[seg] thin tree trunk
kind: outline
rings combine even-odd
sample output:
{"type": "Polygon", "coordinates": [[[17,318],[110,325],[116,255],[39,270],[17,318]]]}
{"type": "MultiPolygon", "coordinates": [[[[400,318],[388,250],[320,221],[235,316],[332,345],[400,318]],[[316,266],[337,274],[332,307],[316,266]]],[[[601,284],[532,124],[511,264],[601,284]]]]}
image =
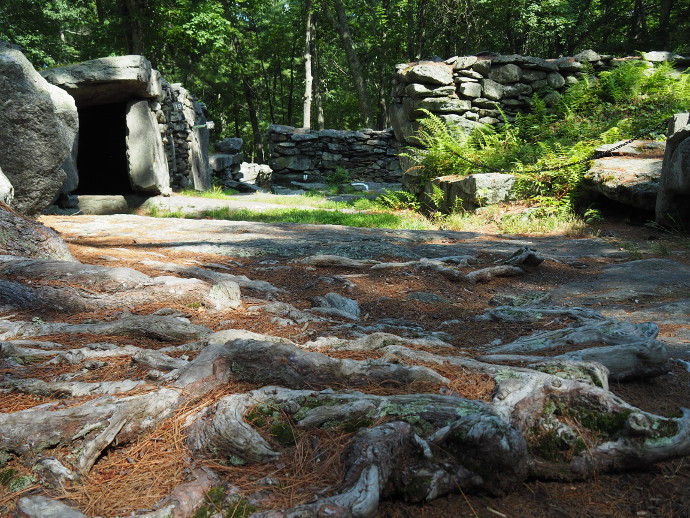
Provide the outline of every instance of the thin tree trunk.
{"type": "Polygon", "coordinates": [[[104,23],[105,19],[105,13],[103,5],[103,0],[96,0],[95,5],[99,24],[101,25],[104,23]]]}
{"type": "Polygon", "coordinates": [[[314,70],[315,74],[314,81],[315,86],[314,91],[314,99],[317,115],[317,127],[319,131],[325,129],[325,118],[321,82],[321,75],[320,52],[315,39],[314,44],[314,55],[315,65],[314,70]]]}
{"type": "Polygon", "coordinates": [[[125,25],[125,29],[128,51],[131,54],[144,54],[144,29],[143,27],[145,0],[123,0],[122,9],[126,21],[125,25]]]}
{"type": "Polygon", "coordinates": [[[327,2],[324,2],[325,11],[331,22],[339,34],[344,48],[359,104],[360,114],[363,124],[367,127],[371,127],[373,119],[370,100],[367,91],[366,83],[360,61],[350,31],[347,15],[342,0],[334,0],[335,12],[334,14],[327,2]]]}
{"type": "Polygon", "coordinates": [[[645,40],[647,33],[647,25],[645,8],[643,0],[635,0],[635,4],[633,14],[633,18],[631,26],[630,40],[637,43],[642,42],[645,40]]]}
{"type": "Polygon", "coordinates": [[[293,108],[293,99],[295,83],[295,70],[296,52],[297,42],[296,44],[297,38],[293,39],[293,43],[291,55],[292,57],[290,67],[290,78],[288,92],[288,101],[287,120],[287,124],[294,127],[293,108]]]}
{"type": "Polygon", "coordinates": [[[243,78],[243,85],[253,133],[254,147],[256,155],[255,160],[258,163],[264,163],[263,140],[259,125],[255,101],[255,95],[248,76],[244,75],[243,78]]]}
{"type": "Polygon", "coordinates": [[[658,29],[657,35],[658,34],[656,43],[661,50],[671,50],[669,47],[669,40],[670,33],[669,33],[671,13],[675,4],[675,0],[661,0],[658,29]]]}
{"type": "Polygon", "coordinates": [[[427,0],[419,0],[419,7],[417,21],[417,48],[415,54],[415,60],[420,60],[423,55],[426,37],[426,24],[427,0]]]}
{"type": "Polygon", "coordinates": [[[307,15],[305,37],[305,51],[304,55],[305,65],[305,88],[303,108],[303,128],[311,128],[311,110],[313,95],[312,54],[313,39],[313,16],[311,10],[311,2],[308,1],[306,5],[307,15]]]}

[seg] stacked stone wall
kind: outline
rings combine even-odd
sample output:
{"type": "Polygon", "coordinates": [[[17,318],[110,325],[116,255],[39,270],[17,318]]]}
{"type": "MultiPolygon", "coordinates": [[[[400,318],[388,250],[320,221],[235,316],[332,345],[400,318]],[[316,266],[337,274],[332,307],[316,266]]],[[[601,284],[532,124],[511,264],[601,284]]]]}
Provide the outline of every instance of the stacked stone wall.
{"type": "Polygon", "coordinates": [[[165,147],[172,189],[177,191],[182,189],[195,188],[201,190],[210,188],[210,182],[205,178],[210,178],[210,172],[197,170],[201,168],[208,169],[208,131],[205,127],[207,121],[203,112],[203,106],[184,88],[179,84],[171,84],[163,79],[162,86],[162,101],[153,107],[159,122],[159,126],[165,147]],[[203,136],[205,132],[205,143],[203,136]]]}
{"type": "Polygon", "coordinates": [[[324,183],[339,168],[346,169],[352,181],[378,183],[397,183],[401,182],[402,172],[398,158],[399,146],[391,129],[380,131],[365,129],[357,131],[334,130],[330,129],[320,131],[277,125],[273,125],[269,127],[268,138],[270,157],[270,165],[273,171],[272,184],[288,187],[303,183],[324,183]]]}
{"type": "Polygon", "coordinates": [[[451,123],[470,130],[478,123],[498,126],[503,123],[504,117],[511,122],[518,113],[529,111],[536,93],[549,107],[558,100],[567,87],[575,83],[586,73],[597,73],[610,69],[625,60],[642,59],[652,66],[652,62],[671,61],[679,68],[687,68],[690,64],[690,58],[666,52],[655,52],[643,53],[641,58],[614,58],[588,50],[574,56],[554,59],[543,59],[529,56],[492,54],[458,57],[439,62],[425,62],[401,64],[396,66],[390,113],[396,136],[401,142],[415,144],[413,137],[418,128],[418,122],[428,111],[451,123]]]}

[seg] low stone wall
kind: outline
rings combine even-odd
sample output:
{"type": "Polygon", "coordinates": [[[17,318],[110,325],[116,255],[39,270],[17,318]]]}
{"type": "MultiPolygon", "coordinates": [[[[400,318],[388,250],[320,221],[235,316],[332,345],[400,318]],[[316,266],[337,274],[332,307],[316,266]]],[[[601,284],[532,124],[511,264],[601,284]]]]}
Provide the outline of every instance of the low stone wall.
{"type": "MultiPolygon", "coordinates": [[[[412,137],[418,129],[418,120],[424,117],[424,110],[434,113],[446,121],[471,130],[477,122],[492,125],[501,125],[504,116],[511,121],[517,113],[529,111],[535,92],[549,106],[558,100],[565,89],[576,82],[589,68],[596,73],[609,69],[624,60],[641,58],[614,58],[588,50],[574,56],[555,59],[543,59],[529,56],[486,54],[451,58],[445,61],[410,63],[397,65],[394,78],[393,99],[390,110],[391,119],[397,139],[404,143],[415,143],[412,137]]],[[[690,57],[663,52],[642,53],[647,62],[672,61],[678,68],[687,68],[690,64],[690,57]]]]}
{"type": "Polygon", "coordinates": [[[397,183],[401,182],[402,172],[398,158],[399,146],[391,129],[380,131],[365,129],[357,131],[325,130],[320,131],[277,125],[271,125],[268,132],[270,159],[269,165],[273,169],[272,184],[290,187],[297,184],[324,183],[337,168],[344,168],[349,174],[351,181],[382,183],[397,183]]]}

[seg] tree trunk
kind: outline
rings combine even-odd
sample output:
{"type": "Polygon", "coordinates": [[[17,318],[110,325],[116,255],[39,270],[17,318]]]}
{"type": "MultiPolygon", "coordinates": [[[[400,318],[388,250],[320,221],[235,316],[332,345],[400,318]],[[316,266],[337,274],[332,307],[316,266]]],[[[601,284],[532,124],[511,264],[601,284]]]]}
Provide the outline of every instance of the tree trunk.
{"type": "Polygon", "coordinates": [[[307,14],[305,36],[305,50],[304,54],[305,66],[305,88],[303,108],[303,128],[307,129],[311,127],[311,111],[313,95],[312,55],[313,39],[313,15],[311,9],[311,3],[307,2],[306,6],[307,14]]]}
{"type": "Polygon", "coordinates": [[[125,18],[125,32],[127,43],[128,53],[144,55],[144,10],[146,0],[122,0],[123,13],[125,18]]]}
{"type": "Polygon", "coordinates": [[[373,119],[370,100],[367,91],[366,82],[363,71],[350,30],[346,12],[342,0],[333,0],[335,7],[335,14],[326,0],[324,3],[326,13],[332,24],[339,34],[343,45],[354,85],[358,101],[362,123],[368,128],[373,126],[373,119]]]}
{"type": "Polygon", "coordinates": [[[254,92],[248,76],[244,75],[242,79],[243,87],[253,133],[254,149],[256,154],[255,159],[256,163],[264,163],[263,139],[259,125],[258,117],[256,108],[254,92]]]}
{"type": "Polygon", "coordinates": [[[320,131],[325,129],[325,118],[321,82],[321,74],[320,51],[315,39],[314,44],[314,56],[315,62],[314,73],[314,101],[316,109],[317,129],[320,131]]]}
{"type": "Polygon", "coordinates": [[[660,8],[658,29],[657,30],[657,39],[656,43],[657,47],[663,50],[672,50],[669,48],[670,40],[670,33],[669,33],[671,13],[675,4],[675,0],[662,0],[660,8]]]}

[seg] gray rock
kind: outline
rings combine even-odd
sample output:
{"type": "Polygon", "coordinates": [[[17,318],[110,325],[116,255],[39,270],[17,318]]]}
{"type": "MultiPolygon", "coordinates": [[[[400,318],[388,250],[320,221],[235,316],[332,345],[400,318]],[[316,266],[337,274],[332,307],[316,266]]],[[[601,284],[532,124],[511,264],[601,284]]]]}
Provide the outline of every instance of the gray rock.
{"type": "Polygon", "coordinates": [[[690,113],[682,113],[674,116],[673,120],[670,124],[663,163],[660,176],[658,197],[656,201],[656,212],[655,219],[657,223],[673,228],[690,229],[690,113]]]}
{"type": "Polygon", "coordinates": [[[472,65],[472,70],[476,71],[484,76],[487,76],[491,70],[492,64],[491,60],[485,59],[478,59],[478,61],[472,65]]]}
{"type": "Polygon", "coordinates": [[[482,86],[477,83],[461,83],[458,89],[458,93],[463,96],[471,98],[477,98],[481,97],[482,93],[482,86]]]}
{"type": "Polygon", "coordinates": [[[557,103],[561,100],[561,94],[555,91],[551,91],[546,94],[542,99],[546,105],[548,107],[552,106],[557,103]]]}
{"type": "Polygon", "coordinates": [[[9,180],[0,169],[0,201],[10,206],[14,197],[14,188],[9,180]]]}
{"type": "Polygon", "coordinates": [[[79,210],[82,214],[93,215],[101,215],[124,214],[132,211],[125,197],[121,195],[82,195],[78,197],[78,206],[79,210]]]}
{"type": "Polygon", "coordinates": [[[240,172],[242,180],[245,183],[261,186],[265,186],[269,185],[271,180],[272,170],[267,164],[261,164],[242,162],[240,165],[240,172]]]}
{"type": "Polygon", "coordinates": [[[592,50],[588,49],[581,52],[575,55],[574,59],[582,63],[587,63],[598,62],[603,58],[599,54],[592,50]]]}
{"type": "Polygon", "coordinates": [[[518,65],[522,68],[531,69],[549,72],[556,71],[558,66],[555,63],[549,62],[543,59],[531,56],[525,56],[514,54],[512,55],[500,55],[493,60],[493,65],[504,64],[513,64],[518,65]]]}
{"type": "Polygon", "coordinates": [[[408,82],[416,82],[434,85],[452,85],[452,68],[442,63],[424,63],[422,64],[416,65],[409,69],[405,75],[408,82]]]}
{"type": "Polygon", "coordinates": [[[78,118],[74,100],[64,91],[46,82],[36,71],[20,51],[1,44],[0,49],[0,89],[3,93],[3,108],[0,112],[0,167],[14,188],[13,209],[26,214],[36,214],[45,210],[56,198],[67,177],[61,166],[70,155],[78,128],[78,118]]]}
{"type": "Polygon", "coordinates": [[[130,183],[135,191],[153,194],[167,194],[171,193],[167,160],[157,122],[154,114],[149,108],[148,101],[142,100],[131,102],[127,105],[126,114],[127,133],[126,140],[130,183]]]}
{"type": "Polygon", "coordinates": [[[214,143],[214,149],[218,152],[222,154],[228,154],[233,155],[238,153],[241,151],[243,144],[243,139],[239,138],[228,138],[221,141],[214,143]]]}
{"type": "Polygon", "coordinates": [[[3,238],[0,242],[0,254],[34,258],[49,258],[67,261],[75,261],[64,242],[55,231],[37,222],[0,207],[0,234],[3,238]]]}
{"type": "Polygon", "coordinates": [[[504,98],[513,98],[532,94],[533,91],[532,86],[524,83],[515,83],[515,84],[504,86],[504,98]]]}
{"type": "Polygon", "coordinates": [[[86,515],[68,506],[60,501],[38,495],[21,498],[17,504],[18,516],[22,518],[87,518],[86,515]]]}
{"type": "Polygon", "coordinates": [[[451,86],[443,86],[435,88],[430,88],[429,86],[416,83],[405,86],[405,95],[412,97],[447,97],[455,93],[455,88],[451,86]]]}
{"type": "Polygon", "coordinates": [[[586,187],[620,203],[644,210],[653,211],[655,207],[662,166],[662,160],[653,158],[607,157],[595,160],[593,167],[584,175],[586,187]]]}
{"type": "Polygon", "coordinates": [[[406,298],[408,300],[414,300],[430,304],[449,304],[452,302],[446,298],[441,296],[434,293],[422,292],[414,292],[409,294],[406,298]]]}
{"type": "Polygon", "coordinates": [[[455,114],[440,115],[440,117],[448,126],[460,131],[470,133],[476,126],[475,122],[463,116],[455,114]]]}
{"type": "Polygon", "coordinates": [[[71,152],[63,163],[61,167],[66,176],[66,180],[60,189],[61,194],[69,195],[72,192],[76,190],[79,184],[79,175],[77,167],[78,150],[79,138],[76,132],[72,145],[71,152]]]}
{"type": "Polygon", "coordinates": [[[538,80],[531,82],[531,86],[535,92],[549,85],[546,79],[541,79],[543,80],[538,80]]]}
{"type": "Polygon", "coordinates": [[[491,79],[485,79],[481,81],[484,97],[490,100],[498,101],[503,97],[504,91],[504,86],[497,82],[491,79]]]}
{"type": "Polygon", "coordinates": [[[315,168],[314,162],[310,158],[303,156],[296,156],[292,157],[280,157],[271,161],[270,166],[273,170],[288,169],[299,171],[308,171],[315,168]]]}
{"type": "Polygon", "coordinates": [[[563,76],[557,72],[552,72],[547,75],[546,79],[548,84],[551,88],[558,89],[562,88],[565,84],[565,80],[563,76]]]}
{"type": "Polygon", "coordinates": [[[573,73],[580,72],[585,68],[582,62],[573,57],[564,57],[556,60],[556,64],[557,64],[560,72],[565,73],[573,73]]]}
{"type": "MultiPolygon", "coordinates": [[[[473,210],[479,207],[504,202],[511,199],[511,192],[516,180],[515,176],[507,174],[495,173],[478,173],[463,178],[453,177],[441,177],[434,180],[435,184],[441,188],[444,194],[444,199],[441,210],[449,213],[459,202],[466,210],[473,210]]],[[[429,194],[432,190],[431,183],[425,189],[429,194]]]]}
{"type": "Polygon", "coordinates": [[[459,70],[470,69],[478,60],[476,56],[463,56],[465,57],[460,57],[455,61],[454,68],[455,70],[459,70]]]}
{"type": "Polygon", "coordinates": [[[690,56],[685,56],[675,53],[664,51],[653,51],[649,52],[643,52],[642,55],[643,59],[650,62],[657,63],[668,61],[674,61],[678,65],[682,66],[686,66],[690,65],[690,56]]]}
{"type": "Polygon", "coordinates": [[[631,301],[645,297],[652,297],[671,294],[675,292],[687,294],[690,287],[690,266],[668,259],[647,259],[627,262],[604,267],[602,275],[584,282],[576,282],[565,285],[551,293],[555,299],[573,299],[579,304],[589,304],[601,302],[616,302],[631,301]]]}
{"type": "Polygon", "coordinates": [[[73,97],[80,106],[86,106],[129,101],[134,98],[158,98],[161,94],[161,80],[160,75],[157,71],[152,69],[150,62],[142,56],[138,55],[121,56],[100,58],[72,65],[45,70],[40,73],[48,82],[65,90],[73,97]]]}
{"type": "Polygon", "coordinates": [[[521,69],[517,65],[511,64],[505,64],[507,65],[493,66],[489,74],[489,79],[502,84],[506,84],[518,82],[520,80],[522,73],[521,69]]]}
{"type": "Polygon", "coordinates": [[[210,138],[209,130],[206,124],[206,120],[200,103],[194,101],[193,127],[189,144],[190,147],[189,151],[191,159],[191,169],[193,181],[193,186],[196,190],[203,191],[210,189],[212,187],[211,174],[211,170],[208,159],[210,138]]]}
{"type": "MultiPolygon", "coordinates": [[[[463,100],[456,98],[445,98],[433,97],[419,100],[414,103],[415,110],[427,110],[433,113],[447,113],[462,112],[471,109],[471,102],[467,100],[463,100]]],[[[423,113],[415,111],[414,116],[423,116],[423,113]]]]}
{"type": "Polygon", "coordinates": [[[523,70],[522,74],[521,81],[530,83],[534,81],[545,79],[547,77],[547,73],[543,71],[535,70],[523,70]]]}
{"type": "Polygon", "coordinates": [[[484,78],[484,76],[478,72],[473,70],[469,69],[467,70],[461,70],[457,71],[457,75],[459,79],[463,80],[471,79],[480,80],[484,78]]]}
{"type": "Polygon", "coordinates": [[[330,315],[341,316],[353,320],[359,320],[361,310],[359,304],[354,300],[342,296],[336,293],[329,293],[322,297],[314,297],[313,301],[314,307],[310,310],[330,315]]]}
{"type": "Polygon", "coordinates": [[[595,149],[595,152],[601,155],[620,156],[627,156],[641,158],[662,158],[666,148],[666,142],[662,141],[639,140],[635,140],[631,142],[627,142],[624,146],[620,147],[625,141],[618,142],[611,144],[605,144],[595,149]]]}
{"type": "Polygon", "coordinates": [[[220,172],[232,167],[233,165],[237,165],[241,163],[243,159],[243,155],[240,153],[236,154],[217,154],[209,156],[209,163],[213,171],[220,172]]]}

